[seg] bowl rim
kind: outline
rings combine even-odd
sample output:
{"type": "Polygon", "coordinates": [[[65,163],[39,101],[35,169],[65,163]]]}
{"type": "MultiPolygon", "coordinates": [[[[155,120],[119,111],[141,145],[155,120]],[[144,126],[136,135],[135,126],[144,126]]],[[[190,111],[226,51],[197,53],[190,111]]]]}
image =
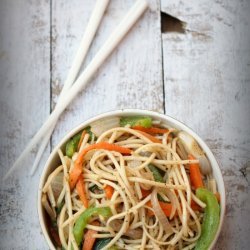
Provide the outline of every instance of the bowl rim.
{"type": "Polygon", "coordinates": [[[42,193],[42,189],[46,181],[47,176],[49,171],[50,163],[57,153],[57,151],[66,141],[83,128],[95,121],[104,118],[112,116],[124,116],[128,115],[131,116],[136,115],[149,116],[159,118],[167,123],[171,123],[192,135],[202,148],[205,152],[210,161],[212,166],[213,172],[216,172],[217,185],[220,186],[221,203],[220,206],[220,221],[218,229],[210,248],[211,249],[214,247],[220,234],[224,220],[226,203],[225,186],[220,167],[214,155],[206,143],[202,140],[200,136],[195,133],[192,129],[185,124],[174,118],[168,115],[153,111],[142,109],[117,109],[115,110],[109,111],[93,116],[86,120],[82,122],[66,133],[56,146],[54,147],[47,160],[42,171],[40,178],[38,190],[37,202],[38,214],[40,226],[42,230],[43,235],[48,245],[52,250],[56,250],[56,249],[50,238],[45,222],[43,215],[43,208],[41,202],[42,193]]]}

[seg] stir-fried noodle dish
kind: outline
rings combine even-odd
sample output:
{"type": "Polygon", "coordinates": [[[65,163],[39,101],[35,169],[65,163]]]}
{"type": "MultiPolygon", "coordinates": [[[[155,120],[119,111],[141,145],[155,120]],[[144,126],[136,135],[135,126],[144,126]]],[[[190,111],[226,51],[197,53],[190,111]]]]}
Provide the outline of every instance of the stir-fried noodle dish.
{"type": "Polygon", "coordinates": [[[60,162],[49,175],[43,187],[42,194],[42,204],[46,213],[48,231],[56,249],[79,249],[90,250],[107,249],[111,250],[128,249],[208,249],[216,234],[220,218],[220,197],[210,163],[205,154],[193,137],[186,132],[177,130],[160,121],[144,116],[132,116],[130,117],[111,117],[96,121],[72,137],[58,152],[60,162]]]}

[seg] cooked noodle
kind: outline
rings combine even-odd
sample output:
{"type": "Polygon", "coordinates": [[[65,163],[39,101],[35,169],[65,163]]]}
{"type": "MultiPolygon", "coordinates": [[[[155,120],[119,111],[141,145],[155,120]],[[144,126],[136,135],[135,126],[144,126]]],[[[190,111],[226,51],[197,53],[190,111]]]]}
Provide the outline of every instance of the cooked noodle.
{"type": "MultiPolygon", "coordinates": [[[[74,237],[73,229],[76,221],[86,209],[83,204],[75,188],[70,191],[69,175],[80,152],[91,145],[102,142],[112,143],[132,150],[131,155],[123,154],[119,152],[102,149],[94,149],[85,155],[83,166],[83,174],[85,189],[88,196],[89,207],[109,207],[113,215],[106,219],[97,215],[90,219],[86,229],[91,229],[95,231],[94,238],[112,238],[103,249],[107,249],[115,244],[118,249],[192,249],[201,234],[202,210],[206,205],[196,197],[195,193],[190,184],[188,163],[198,163],[198,160],[183,159],[183,146],[180,150],[178,139],[175,135],[176,129],[168,129],[167,133],[155,136],[161,143],[152,142],[149,138],[139,131],[126,127],[115,127],[104,132],[95,140],[87,133],[79,146],[79,152],[75,152],[72,158],[66,157],[62,150],[58,150],[61,163],[49,176],[44,186],[43,191],[47,196],[53,210],[61,204],[62,208],[57,215],[57,223],[60,241],[64,249],[79,249],[74,237]],[[166,232],[162,218],[158,218],[158,214],[150,204],[154,193],[161,196],[162,201],[173,204],[171,215],[165,218],[168,222],[170,230],[166,232]],[[59,174],[63,175],[63,183],[61,192],[57,196],[53,193],[52,182],[59,174]],[[148,167],[151,163],[162,172],[163,182],[157,182],[148,167]],[[103,191],[107,185],[113,188],[112,198],[108,199],[103,191]],[[193,210],[191,200],[201,207],[201,211],[193,210]],[[92,220],[100,221],[98,225],[91,225],[92,220]],[[118,222],[120,223],[118,229],[113,226],[118,222]],[[146,197],[142,194],[146,191],[150,193],[146,197]],[[130,233],[134,233],[133,238],[130,233]]],[[[159,127],[160,121],[153,121],[159,127]]]]}

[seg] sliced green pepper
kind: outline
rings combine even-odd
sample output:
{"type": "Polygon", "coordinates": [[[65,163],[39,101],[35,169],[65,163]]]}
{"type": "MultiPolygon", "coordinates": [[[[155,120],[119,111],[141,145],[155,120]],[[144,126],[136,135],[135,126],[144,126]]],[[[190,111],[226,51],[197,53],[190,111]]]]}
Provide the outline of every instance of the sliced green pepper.
{"type": "MultiPolygon", "coordinates": [[[[164,183],[163,176],[162,178],[163,173],[162,175],[161,170],[156,167],[152,164],[149,164],[148,167],[152,173],[155,181],[158,182],[164,183]]],[[[162,202],[165,202],[166,204],[166,202],[159,193],[158,195],[157,193],[158,200],[162,202]]]]}
{"type": "Polygon", "coordinates": [[[151,171],[156,182],[159,182],[164,183],[164,181],[161,172],[160,174],[160,170],[152,164],[149,164],[148,167],[150,171],[151,171]]]}
{"type": "Polygon", "coordinates": [[[206,189],[202,188],[198,188],[196,191],[196,196],[206,204],[205,212],[202,225],[201,231],[201,235],[197,242],[196,247],[195,245],[195,250],[204,250],[208,249],[210,245],[214,238],[218,228],[220,219],[220,208],[215,195],[211,192],[206,189]]]}
{"type": "Polygon", "coordinates": [[[130,125],[131,127],[136,126],[141,126],[147,128],[152,127],[152,118],[150,117],[136,116],[132,116],[130,117],[122,117],[120,120],[120,126],[125,127],[123,126],[130,125]]]}
{"type": "Polygon", "coordinates": [[[66,145],[66,155],[71,158],[72,158],[73,154],[76,152],[81,136],[82,132],[79,133],[74,136],[73,137],[73,138],[68,141],[66,145]]]}
{"type": "MultiPolygon", "coordinates": [[[[106,246],[112,239],[113,238],[104,238],[102,239],[98,239],[95,244],[93,248],[93,250],[100,250],[106,246]]],[[[109,248],[109,250],[114,250],[117,248],[111,248],[113,247],[109,248]]]]}
{"type": "Polygon", "coordinates": [[[94,250],[100,250],[108,244],[112,239],[113,238],[105,238],[103,239],[98,239],[95,243],[93,249],[94,250]]]}
{"type": "Polygon", "coordinates": [[[159,201],[166,203],[170,203],[165,201],[167,200],[164,200],[160,194],[157,194],[158,201],[159,201]]]}
{"type": "Polygon", "coordinates": [[[58,227],[57,224],[57,220],[55,219],[53,220],[51,220],[51,225],[53,228],[57,228],[58,227]]]}
{"type": "MultiPolygon", "coordinates": [[[[95,243],[94,248],[93,246],[93,250],[100,250],[104,248],[112,239],[113,238],[105,238],[101,239],[98,239],[95,243]]],[[[113,247],[108,248],[108,250],[117,250],[119,249],[115,246],[111,246],[113,247]]]]}
{"type": "Polygon", "coordinates": [[[83,130],[87,130],[85,131],[89,134],[90,138],[89,136],[89,141],[93,140],[91,139],[95,140],[96,138],[94,134],[91,130],[91,127],[89,126],[87,127],[83,130]]]}
{"type": "MultiPolygon", "coordinates": [[[[66,147],[66,155],[71,158],[72,158],[73,155],[77,150],[78,145],[81,138],[82,132],[82,131],[80,132],[74,136],[67,142],[66,147]]],[[[82,130],[84,130],[88,133],[90,137],[89,136],[89,141],[92,141],[90,140],[95,139],[95,135],[92,133],[91,128],[90,126],[87,127],[82,130]]]]}
{"type": "Polygon", "coordinates": [[[64,205],[64,201],[62,201],[56,209],[56,214],[59,215],[64,205]]]}
{"type": "Polygon", "coordinates": [[[96,190],[99,191],[103,191],[101,190],[100,190],[98,186],[96,184],[94,185],[88,189],[92,192],[95,192],[96,190]]]}
{"type": "Polygon", "coordinates": [[[95,215],[100,215],[106,218],[110,217],[112,214],[111,209],[108,207],[94,208],[96,207],[90,207],[83,212],[77,220],[74,226],[73,231],[74,236],[76,241],[78,245],[79,246],[82,241],[83,237],[84,230],[90,218],[95,215]]]}

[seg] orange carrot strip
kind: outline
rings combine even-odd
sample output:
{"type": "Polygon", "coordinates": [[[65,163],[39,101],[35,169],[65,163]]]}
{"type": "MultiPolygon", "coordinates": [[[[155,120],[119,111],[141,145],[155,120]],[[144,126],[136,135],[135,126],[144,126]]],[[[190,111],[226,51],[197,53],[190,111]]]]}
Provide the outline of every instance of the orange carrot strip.
{"type": "Polygon", "coordinates": [[[77,192],[85,208],[89,207],[88,206],[88,201],[85,189],[84,180],[83,176],[81,175],[80,175],[77,182],[76,187],[77,192]]]}
{"type": "Polygon", "coordinates": [[[118,145],[105,142],[99,142],[101,143],[94,144],[87,147],[82,150],[79,154],[74,164],[74,168],[73,169],[70,173],[69,175],[69,179],[70,189],[72,190],[75,186],[78,180],[78,178],[83,171],[82,167],[83,161],[85,154],[91,150],[98,149],[104,149],[106,150],[119,152],[123,154],[131,154],[132,151],[128,148],[122,147],[118,145]]]}
{"type": "MultiPolygon", "coordinates": [[[[170,216],[172,209],[172,204],[168,203],[166,203],[159,201],[160,206],[164,213],[167,217],[171,217],[170,216]]],[[[147,216],[151,216],[150,217],[155,215],[153,211],[152,210],[148,210],[147,214],[149,215],[147,216]]],[[[147,206],[152,207],[151,201],[150,200],[147,204],[147,206]]]]}
{"type": "Polygon", "coordinates": [[[132,151],[128,148],[122,147],[118,145],[114,144],[111,144],[107,142],[101,142],[94,144],[87,147],[83,149],[80,153],[78,157],[79,160],[82,161],[85,154],[91,150],[98,149],[102,149],[110,151],[114,151],[119,152],[123,154],[131,154],[132,151]]]}
{"type": "Polygon", "coordinates": [[[217,199],[218,203],[220,203],[220,193],[218,192],[216,192],[215,195],[217,199]]]}
{"type": "Polygon", "coordinates": [[[83,131],[80,138],[77,149],[78,152],[79,150],[81,145],[85,135],[86,135],[86,131],[84,129],[83,131]]]}
{"type": "MultiPolygon", "coordinates": [[[[202,179],[202,174],[201,176],[200,168],[198,163],[191,163],[190,165],[189,163],[190,177],[191,185],[196,189],[202,187],[204,187],[202,179]]],[[[196,160],[196,158],[194,156],[190,155],[188,155],[188,159],[191,160],[196,160]]]]}
{"type": "Polygon", "coordinates": [[[152,193],[152,191],[150,190],[146,190],[141,188],[142,198],[144,198],[148,196],[148,195],[152,193]]]}
{"type": "Polygon", "coordinates": [[[69,180],[70,190],[74,190],[73,189],[76,185],[76,184],[78,181],[79,176],[81,175],[83,171],[82,167],[82,163],[80,161],[76,160],[74,164],[74,168],[72,170],[69,175],[69,180]]]}
{"type": "MultiPolygon", "coordinates": [[[[167,203],[159,201],[160,206],[164,213],[167,217],[170,217],[172,209],[172,205],[171,203],[167,203]]],[[[203,211],[202,207],[201,207],[196,203],[192,200],[191,203],[191,208],[196,211],[203,211]]],[[[149,217],[150,215],[150,217],[155,215],[153,211],[149,209],[147,213],[149,217]]],[[[152,207],[151,201],[150,200],[147,204],[147,206],[152,207]]],[[[176,214],[174,215],[177,215],[177,211],[176,214]]]]}
{"type": "Polygon", "coordinates": [[[203,211],[202,207],[200,207],[197,203],[192,200],[191,201],[191,208],[195,211],[203,211]]]}
{"type": "Polygon", "coordinates": [[[150,140],[155,143],[161,143],[161,141],[155,137],[143,131],[137,130],[139,132],[143,135],[150,140]]]}
{"type": "Polygon", "coordinates": [[[168,135],[167,143],[170,143],[172,141],[173,137],[173,135],[171,134],[168,135]]]}
{"type": "Polygon", "coordinates": [[[107,198],[110,199],[112,198],[114,191],[113,187],[112,187],[108,185],[106,185],[106,187],[104,189],[105,193],[107,198]]]}
{"type": "Polygon", "coordinates": [[[133,126],[135,127],[131,127],[136,130],[137,130],[151,134],[164,134],[168,132],[169,131],[168,129],[164,129],[156,127],[147,128],[140,126],[133,126]]]}
{"type": "MultiPolygon", "coordinates": [[[[96,240],[97,239],[93,237],[97,232],[97,231],[90,229],[85,233],[83,245],[82,248],[82,250],[92,250],[93,247],[96,240]]],[[[95,221],[91,223],[93,224],[91,225],[99,226],[100,224],[99,222],[95,221]]]]}

